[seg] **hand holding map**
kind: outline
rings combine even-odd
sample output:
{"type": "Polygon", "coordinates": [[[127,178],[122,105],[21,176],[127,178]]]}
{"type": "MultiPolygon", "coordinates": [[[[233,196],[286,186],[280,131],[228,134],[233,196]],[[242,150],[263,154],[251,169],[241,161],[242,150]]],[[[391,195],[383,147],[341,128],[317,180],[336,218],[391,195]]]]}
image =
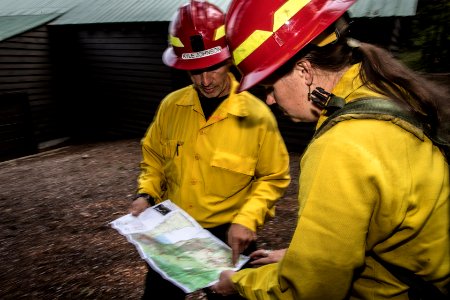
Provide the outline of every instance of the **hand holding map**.
{"type": "Polygon", "coordinates": [[[142,258],[156,271],[187,293],[212,285],[217,281],[221,272],[225,270],[238,270],[248,261],[248,257],[241,255],[237,265],[233,266],[231,262],[232,253],[230,247],[203,228],[189,215],[169,200],[165,201],[147,209],[137,217],[128,214],[111,222],[112,227],[119,231],[131,243],[135,245],[142,258]]]}

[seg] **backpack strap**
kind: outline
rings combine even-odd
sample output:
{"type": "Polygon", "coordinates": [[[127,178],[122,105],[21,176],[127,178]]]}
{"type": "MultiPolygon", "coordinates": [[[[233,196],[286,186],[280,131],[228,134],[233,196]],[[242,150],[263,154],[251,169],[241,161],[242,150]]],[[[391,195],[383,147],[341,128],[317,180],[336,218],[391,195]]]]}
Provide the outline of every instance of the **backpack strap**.
{"type": "MultiPolygon", "coordinates": [[[[328,117],[315,132],[313,139],[317,138],[333,126],[339,122],[350,119],[374,119],[390,121],[401,127],[406,129],[414,134],[419,138],[423,139],[424,134],[436,145],[442,150],[448,161],[449,157],[450,144],[437,136],[432,129],[421,117],[400,104],[389,99],[369,98],[361,98],[341,106],[339,101],[330,101],[330,103],[334,103],[330,108],[328,117]]],[[[399,280],[410,287],[408,294],[411,300],[440,299],[447,299],[447,296],[442,293],[438,288],[431,283],[426,281],[421,277],[409,270],[398,266],[393,265],[383,260],[374,253],[370,251],[369,255],[372,257],[399,280]]]]}
{"type": "Polygon", "coordinates": [[[427,136],[432,142],[442,150],[448,161],[450,157],[450,143],[445,141],[439,137],[428,123],[424,121],[422,117],[398,103],[389,99],[373,98],[361,98],[354,101],[347,103],[340,108],[334,108],[328,117],[315,132],[313,139],[317,138],[340,121],[351,119],[376,119],[390,121],[411,132],[419,138],[423,140],[423,135],[427,136]]]}

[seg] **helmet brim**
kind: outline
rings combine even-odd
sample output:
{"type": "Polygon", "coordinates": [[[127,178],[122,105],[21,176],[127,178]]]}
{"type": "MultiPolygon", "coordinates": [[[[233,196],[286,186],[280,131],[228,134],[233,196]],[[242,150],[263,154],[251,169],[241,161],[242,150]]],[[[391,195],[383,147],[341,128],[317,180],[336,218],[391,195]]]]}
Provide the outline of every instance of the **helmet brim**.
{"type": "MultiPolygon", "coordinates": [[[[262,18],[255,8],[261,4],[257,1],[243,1],[234,1],[235,5],[229,8],[226,21],[226,29],[229,46],[234,53],[234,60],[242,76],[237,92],[245,91],[258,84],[287,62],[306,46],[312,42],[324,31],[343,15],[356,0],[325,0],[311,1],[297,12],[284,24],[273,31],[273,22],[268,24],[267,18],[262,18]],[[245,43],[244,51],[237,49],[257,31],[265,33],[272,32],[269,37],[265,36],[250,47],[245,43]]],[[[273,7],[269,7],[268,11],[279,11],[281,3],[285,2],[280,0],[271,2],[267,0],[273,7]]]]}

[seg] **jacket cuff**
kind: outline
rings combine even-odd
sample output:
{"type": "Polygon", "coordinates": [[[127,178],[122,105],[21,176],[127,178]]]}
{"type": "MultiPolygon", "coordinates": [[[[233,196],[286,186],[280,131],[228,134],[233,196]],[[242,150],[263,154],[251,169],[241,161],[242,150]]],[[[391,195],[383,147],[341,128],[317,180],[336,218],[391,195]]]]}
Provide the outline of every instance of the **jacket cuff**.
{"type": "Polygon", "coordinates": [[[155,204],[155,199],[151,196],[145,193],[139,193],[137,194],[136,194],[133,200],[133,201],[137,199],[137,198],[141,198],[141,197],[145,199],[148,203],[150,206],[154,206],[156,203],[155,204]]]}
{"type": "Polygon", "coordinates": [[[250,220],[246,217],[238,215],[233,219],[232,223],[236,223],[246,227],[247,228],[255,232],[257,231],[256,225],[254,221],[250,220]]]}

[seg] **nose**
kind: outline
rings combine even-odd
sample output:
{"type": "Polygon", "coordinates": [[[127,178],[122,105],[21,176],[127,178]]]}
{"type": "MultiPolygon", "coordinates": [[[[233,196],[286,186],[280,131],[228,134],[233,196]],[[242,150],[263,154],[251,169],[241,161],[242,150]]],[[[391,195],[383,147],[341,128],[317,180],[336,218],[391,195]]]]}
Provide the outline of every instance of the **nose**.
{"type": "Polygon", "coordinates": [[[270,106],[271,105],[275,104],[276,102],[276,101],[272,93],[268,93],[266,96],[266,101],[265,99],[266,104],[270,106]]]}
{"type": "Polygon", "coordinates": [[[212,81],[212,77],[210,73],[208,72],[204,72],[202,73],[201,74],[201,78],[200,76],[202,86],[208,86],[210,85],[212,81]]]}

